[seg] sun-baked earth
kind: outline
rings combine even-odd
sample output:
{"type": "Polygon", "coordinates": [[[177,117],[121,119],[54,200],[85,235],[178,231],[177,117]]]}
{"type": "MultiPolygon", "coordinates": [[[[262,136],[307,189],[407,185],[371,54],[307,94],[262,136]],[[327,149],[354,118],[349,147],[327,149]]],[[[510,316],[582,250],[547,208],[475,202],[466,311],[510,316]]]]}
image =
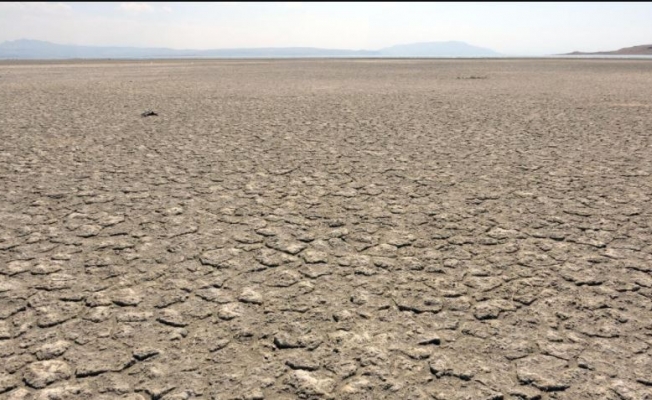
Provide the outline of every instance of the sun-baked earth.
{"type": "Polygon", "coordinates": [[[485,399],[652,399],[652,64],[647,61],[577,60],[343,60],[187,61],[0,63],[0,395],[4,399],[485,399]],[[159,116],[141,117],[149,109],[159,116]]]}

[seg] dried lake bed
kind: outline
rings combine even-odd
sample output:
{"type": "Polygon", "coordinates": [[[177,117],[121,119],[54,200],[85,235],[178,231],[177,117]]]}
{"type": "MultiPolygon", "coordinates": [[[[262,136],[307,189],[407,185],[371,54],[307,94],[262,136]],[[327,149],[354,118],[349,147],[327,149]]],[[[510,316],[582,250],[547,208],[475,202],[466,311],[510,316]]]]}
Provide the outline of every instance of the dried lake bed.
{"type": "Polygon", "coordinates": [[[645,60],[530,59],[462,60],[243,60],[0,62],[0,397],[8,399],[560,399],[652,399],[652,63],[645,60]],[[154,110],[158,116],[140,117],[145,110],[154,110]]]}

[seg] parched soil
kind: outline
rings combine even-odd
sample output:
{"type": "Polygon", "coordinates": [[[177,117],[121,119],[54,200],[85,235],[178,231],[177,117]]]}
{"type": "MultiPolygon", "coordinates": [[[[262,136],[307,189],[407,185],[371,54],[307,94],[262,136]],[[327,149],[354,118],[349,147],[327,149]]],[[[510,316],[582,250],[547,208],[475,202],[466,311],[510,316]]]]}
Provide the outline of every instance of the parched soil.
{"type": "Polygon", "coordinates": [[[0,397],[4,399],[494,399],[652,399],[652,62],[600,60],[185,60],[175,61],[0,63],[0,397]],[[159,116],[140,117],[149,108],[159,116]]]}

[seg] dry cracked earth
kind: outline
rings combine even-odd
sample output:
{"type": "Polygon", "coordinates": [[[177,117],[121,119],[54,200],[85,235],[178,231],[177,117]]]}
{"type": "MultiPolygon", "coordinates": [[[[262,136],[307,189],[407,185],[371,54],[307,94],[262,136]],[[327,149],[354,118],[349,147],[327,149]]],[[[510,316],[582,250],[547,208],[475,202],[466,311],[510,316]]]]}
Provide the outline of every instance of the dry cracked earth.
{"type": "Polygon", "coordinates": [[[4,399],[460,399],[652,399],[652,65],[649,61],[579,60],[329,60],[1,63],[0,69],[0,397],[4,399]],[[155,110],[159,116],[140,117],[145,109],[155,110]]]}

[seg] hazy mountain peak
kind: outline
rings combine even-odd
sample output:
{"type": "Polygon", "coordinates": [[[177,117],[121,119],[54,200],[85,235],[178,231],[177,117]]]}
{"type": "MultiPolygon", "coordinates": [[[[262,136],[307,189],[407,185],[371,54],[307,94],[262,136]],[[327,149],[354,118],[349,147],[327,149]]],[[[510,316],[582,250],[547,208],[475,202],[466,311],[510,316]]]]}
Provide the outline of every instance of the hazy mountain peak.
{"type": "Polygon", "coordinates": [[[397,45],[382,49],[381,52],[388,55],[412,57],[417,56],[444,57],[460,57],[499,56],[500,54],[490,49],[480,47],[459,41],[442,41],[440,42],[425,42],[397,45]]]}
{"type": "Polygon", "coordinates": [[[169,58],[192,57],[220,58],[239,57],[369,57],[485,57],[500,56],[495,51],[475,46],[459,41],[425,42],[397,45],[377,50],[356,50],[326,49],[310,47],[235,48],[229,49],[194,50],[180,50],[160,48],[112,47],[65,45],[30,39],[21,39],[0,43],[0,59],[56,59],[79,58],[169,58]]]}

